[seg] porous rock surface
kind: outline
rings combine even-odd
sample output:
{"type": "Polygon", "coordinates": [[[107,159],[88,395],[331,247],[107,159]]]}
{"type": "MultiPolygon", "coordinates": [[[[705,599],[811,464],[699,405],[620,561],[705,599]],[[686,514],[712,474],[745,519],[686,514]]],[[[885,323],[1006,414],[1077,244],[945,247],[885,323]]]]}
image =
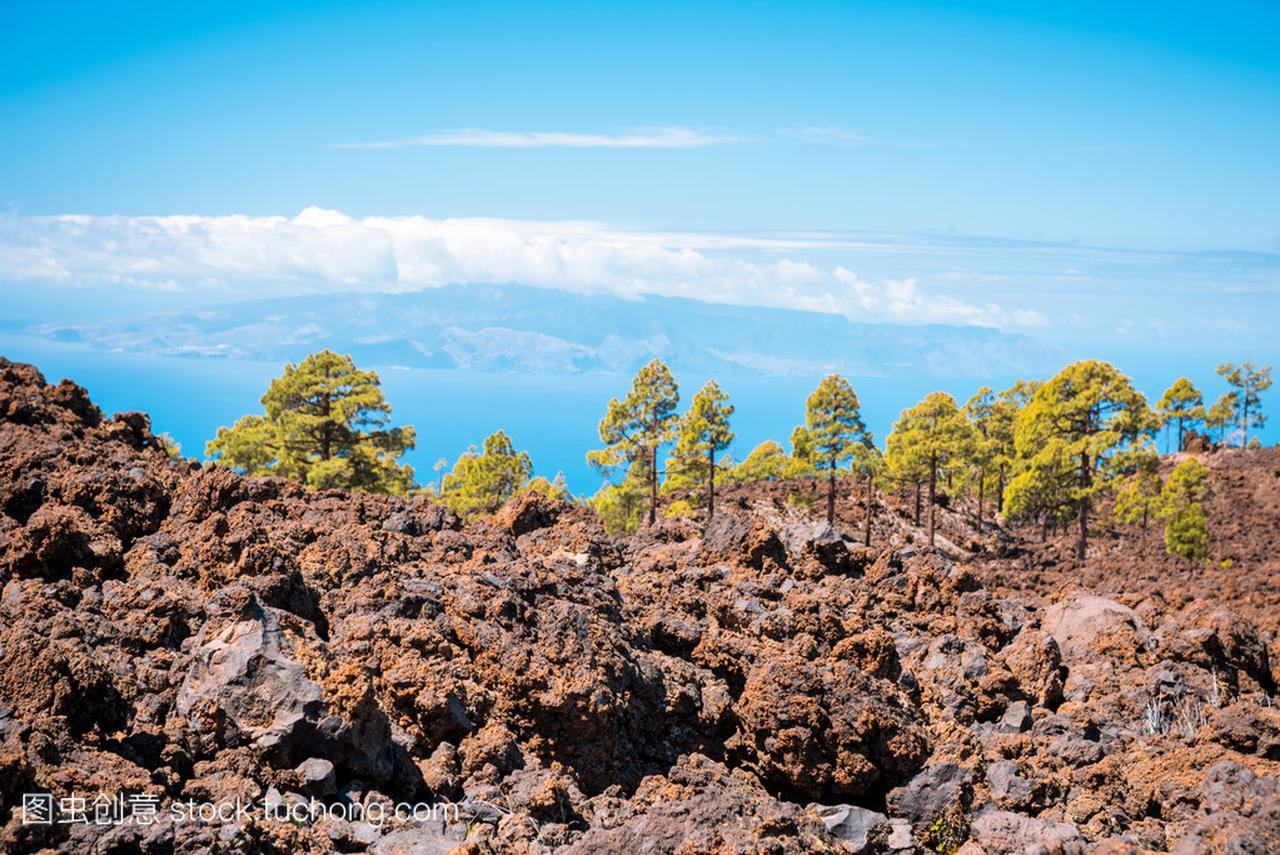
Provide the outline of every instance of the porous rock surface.
{"type": "MultiPolygon", "coordinates": [[[[0,362],[0,852],[122,852],[893,852],[1276,851],[1280,844],[1280,714],[1273,708],[1276,588],[1248,578],[1226,587],[1191,580],[1180,594],[1148,568],[1121,578],[1069,566],[1069,544],[1043,544],[949,508],[940,519],[943,548],[925,549],[907,497],[879,496],[871,549],[863,545],[861,490],[842,496],[836,527],[817,522],[787,494],[809,486],[768,484],[726,492],[715,520],[664,520],[626,540],[607,535],[589,510],[536,497],[519,498],[494,516],[467,524],[425,496],[405,499],[309,491],[284,480],[243,478],[223,468],[168,457],[141,413],[105,418],[77,385],[48,385],[32,366],[0,362]],[[162,808],[155,822],[24,824],[23,793],[62,798],[106,793],[153,796],[162,808]],[[175,802],[239,799],[280,812],[308,800],[367,813],[293,821],[260,812],[226,821],[181,821],[167,811],[175,802]],[[376,817],[376,806],[448,801],[461,818],[376,817]]],[[[1214,462],[1214,477],[1253,496],[1258,526],[1268,525],[1278,457],[1267,449],[1214,462]]],[[[1277,568],[1250,529],[1231,523],[1222,542],[1239,555],[1234,573],[1265,577],[1277,568]]],[[[1094,562],[1113,567],[1133,533],[1104,538],[1094,562]]]]}

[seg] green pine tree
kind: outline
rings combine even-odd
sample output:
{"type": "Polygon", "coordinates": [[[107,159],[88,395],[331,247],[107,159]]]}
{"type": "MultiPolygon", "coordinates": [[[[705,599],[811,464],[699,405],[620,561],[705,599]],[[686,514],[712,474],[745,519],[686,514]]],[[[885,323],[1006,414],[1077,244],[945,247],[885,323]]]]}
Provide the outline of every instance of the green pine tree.
{"type": "Polygon", "coordinates": [[[678,388],[667,366],[657,357],[640,369],[633,381],[631,392],[624,400],[611,399],[605,416],[599,424],[599,435],[607,448],[587,453],[588,462],[607,475],[626,465],[629,479],[633,474],[642,474],[649,487],[649,503],[648,520],[651,525],[656,521],[658,492],[657,463],[659,449],[674,439],[678,421],[676,412],[679,402],[678,388]]]}
{"type": "Polygon", "coordinates": [[[1260,428],[1265,425],[1266,418],[1261,409],[1260,394],[1270,388],[1272,382],[1271,375],[1271,366],[1256,367],[1252,362],[1246,361],[1238,367],[1231,363],[1224,363],[1218,366],[1217,373],[1225,378],[1228,383],[1236,389],[1235,402],[1239,409],[1235,424],[1242,433],[1241,448],[1248,447],[1249,427],[1260,428]]]}
{"type": "Polygon", "coordinates": [[[530,493],[536,493],[557,501],[568,501],[572,498],[563,472],[558,472],[553,480],[548,481],[544,476],[536,476],[528,481],[516,491],[516,495],[524,495],[530,493]]]}
{"type": "Polygon", "coordinates": [[[646,497],[649,491],[649,481],[647,461],[638,460],[631,464],[622,482],[618,484],[604,483],[599,490],[588,502],[602,520],[607,531],[616,534],[629,534],[639,527],[645,517],[646,497]]]}
{"type": "Polygon", "coordinates": [[[973,449],[978,436],[952,396],[944,392],[933,392],[913,407],[903,411],[887,439],[886,454],[890,461],[905,461],[892,468],[901,471],[923,466],[927,474],[929,515],[928,520],[928,539],[931,546],[935,543],[936,529],[936,497],[939,472],[962,464],[973,456],[973,449]]]}
{"type": "Polygon", "coordinates": [[[977,486],[977,528],[980,534],[982,530],[986,491],[992,472],[999,473],[997,479],[997,508],[1003,488],[1003,478],[1014,453],[1012,445],[1012,421],[1017,412],[1007,400],[997,397],[989,387],[982,387],[965,404],[964,411],[974,428],[976,435],[972,448],[970,463],[976,471],[970,481],[977,486]]]}
{"type": "Polygon", "coordinates": [[[695,395],[689,411],[679,423],[679,434],[673,459],[668,467],[672,471],[668,478],[674,478],[678,484],[694,484],[699,491],[705,486],[708,515],[709,519],[714,517],[715,497],[715,479],[717,468],[717,454],[727,449],[735,437],[728,424],[735,408],[728,402],[728,395],[721,390],[716,381],[711,380],[695,395]]]}
{"type": "Polygon", "coordinates": [[[1151,448],[1140,448],[1131,453],[1127,462],[1118,467],[1124,474],[1116,493],[1112,515],[1119,524],[1140,524],[1145,538],[1151,517],[1160,515],[1163,504],[1163,483],[1159,475],[1159,457],[1151,448]]]}
{"type": "Polygon", "coordinates": [[[1075,461],[1077,476],[1071,499],[1075,507],[1078,524],[1077,556],[1083,561],[1086,555],[1088,523],[1092,497],[1105,487],[1113,472],[1108,467],[1109,458],[1116,450],[1132,446],[1152,428],[1156,421],[1142,396],[1126,376],[1107,363],[1089,360],[1072,364],[1038,389],[1015,423],[1015,444],[1019,454],[1030,466],[1036,466],[1038,458],[1052,454],[1050,471],[1056,472],[1059,461],[1057,455],[1064,453],[1075,461]]]}
{"type": "Polygon", "coordinates": [[[450,473],[444,476],[441,486],[441,499],[461,515],[467,517],[493,513],[503,506],[531,478],[532,462],[527,452],[516,452],[509,436],[500,429],[485,439],[481,453],[477,453],[473,447],[459,457],[450,473]]]}
{"type": "Polygon", "coordinates": [[[1210,492],[1207,483],[1210,470],[1196,459],[1192,458],[1183,461],[1171,473],[1163,489],[1161,513],[1165,520],[1165,545],[1168,552],[1186,559],[1191,562],[1202,561],[1207,558],[1209,536],[1207,518],[1202,503],[1209,498],[1210,492]]]}
{"type": "Polygon", "coordinates": [[[861,419],[859,401],[851,385],[838,374],[832,374],[822,381],[806,401],[806,423],[802,434],[793,433],[792,440],[799,458],[803,452],[816,471],[826,471],[828,481],[827,522],[834,524],[835,491],[836,474],[839,467],[853,457],[857,446],[871,444],[871,437],[861,419]]]}
{"type": "Polygon", "coordinates": [[[261,399],[265,414],[244,416],[231,428],[221,427],[206,447],[206,455],[247,475],[273,475],[297,479],[316,489],[334,487],[357,491],[403,494],[413,487],[413,468],[396,460],[415,445],[413,427],[386,428],[392,409],[383,396],[376,372],[358,370],[350,357],[325,350],[311,355],[298,364],[287,364],[283,376],[273,380],[261,399]]]}
{"type": "Polygon", "coordinates": [[[868,443],[857,443],[850,469],[863,480],[864,488],[864,546],[871,546],[872,521],[874,510],[876,487],[884,478],[886,471],[885,459],[881,452],[870,440],[870,434],[868,434],[868,443]]]}
{"type": "Polygon", "coordinates": [[[1034,457],[1020,459],[1017,474],[1010,480],[1005,491],[1002,511],[1006,518],[1020,520],[1038,520],[1041,526],[1041,540],[1046,539],[1048,529],[1066,525],[1070,520],[1073,507],[1072,494],[1078,479],[1077,464],[1066,441],[1057,436],[1048,440],[1034,457]]]}
{"type": "Polygon", "coordinates": [[[1183,451],[1185,430],[1203,421],[1205,417],[1202,394],[1186,377],[1177,379],[1165,392],[1157,404],[1157,410],[1162,425],[1175,424],[1177,429],[1177,451],[1183,451]]]}
{"type": "Polygon", "coordinates": [[[766,440],[753,449],[742,462],[738,463],[733,469],[725,473],[727,482],[738,484],[747,484],[765,481],[774,481],[782,479],[789,458],[779,443],[773,440],[766,440]]]}
{"type": "Polygon", "coordinates": [[[1217,431],[1217,438],[1219,447],[1225,443],[1227,429],[1235,423],[1238,406],[1238,397],[1236,393],[1230,391],[1222,394],[1219,398],[1205,413],[1205,426],[1208,431],[1217,431]]]}

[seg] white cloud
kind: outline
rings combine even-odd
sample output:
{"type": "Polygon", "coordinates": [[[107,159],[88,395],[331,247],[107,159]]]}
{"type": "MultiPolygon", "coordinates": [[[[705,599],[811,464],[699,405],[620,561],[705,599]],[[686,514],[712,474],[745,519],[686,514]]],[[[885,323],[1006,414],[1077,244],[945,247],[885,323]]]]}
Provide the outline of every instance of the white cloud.
{"type": "Polygon", "coordinates": [[[570,291],[636,298],[644,294],[684,297],[710,302],[836,312],[860,320],[1032,327],[1045,322],[1037,312],[1007,310],[993,304],[979,306],[945,295],[927,293],[911,278],[870,283],[843,266],[825,267],[793,254],[816,244],[802,240],[646,232],[586,222],[538,222],[482,218],[434,219],[418,216],[353,218],[336,211],[308,208],[296,216],[106,216],[0,217],[0,280],[26,282],[217,291],[234,297],[338,291],[410,290],[456,283],[515,283],[570,291]]]}
{"type": "Polygon", "coordinates": [[[333,148],[372,149],[396,149],[418,147],[460,147],[515,148],[553,147],[570,148],[697,148],[739,141],[739,137],[717,135],[682,127],[651,127],[615,134],[555,132],[500,131],[485,129],[462,129],[448,130],[394,140],[337,144],[333,148]]]}
{"type": "MultiPolygon", "coordinates": [[[[555,131],[508,131],[479,128],[449,129],[405,138],[333,144],[330,148],[345,149],[398,149],[424,147],[522,148],[569,148],[668,149],[698,148],[754,140],[768,140],[767,135],[753,137],[743,135],[715,133],[680,126],[662,126],[637,128],[618,133],[586,133],[555,131]]],[[[866,142],[864,131],[820,126],[777,128],[772,134],[778,138],[816,143],[866,142]]]]}

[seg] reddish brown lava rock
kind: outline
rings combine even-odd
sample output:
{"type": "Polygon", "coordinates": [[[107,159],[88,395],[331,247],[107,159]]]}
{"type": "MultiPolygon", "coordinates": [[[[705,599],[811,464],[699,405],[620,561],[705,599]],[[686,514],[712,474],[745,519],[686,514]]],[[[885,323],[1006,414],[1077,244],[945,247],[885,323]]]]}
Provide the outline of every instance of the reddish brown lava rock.
{"type": "Polygon", "coordinates": [[[1280,726],[1271,705],[1280,621],[1280,451],[1203,452],[1211,471],[1214,563],[1190,573],[1135,529],[1100,529],[1083,567],[1066,542],[988,521],[977,531],[972,508],[954,497],[937,511],[941,547],[925,550],[911,495],[877,494],[870,550],[862,546],[865,490],[841,483],[834,527],[789,500],[812,485],[787,481],[726,488],[716,519],[665,520],[626,539],[609,536],[589,509],[530,494],[489,518],[465,522],[427,496],[396,498],[317,491],[167,456],[142,413],[105,418],[75,384],[48,385],[34,368],[0,360],[0,851],[9,852],[493,852],[754,852],[1063,851],[1274,851],[1280,832],[1276,795],[1280,726]],[[154,825],[23,824],[23,793],[65,797],[111,793],[155,797],[165,813],[154,825]],[[181,800],[239,799],[280,806],[315,797],[332,815],[310,821],[176,822],[166,811],[181,800]],[[388,805],[446,799],[466,812],[462,822],[366,821],[388,805]]]}

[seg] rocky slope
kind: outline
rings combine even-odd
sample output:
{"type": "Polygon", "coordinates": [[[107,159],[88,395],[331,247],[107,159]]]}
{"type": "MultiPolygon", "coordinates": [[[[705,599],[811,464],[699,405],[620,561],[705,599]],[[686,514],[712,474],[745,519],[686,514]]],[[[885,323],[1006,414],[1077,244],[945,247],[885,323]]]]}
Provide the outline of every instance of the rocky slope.
{"type": "Polygon", "coordinates": [[[294,485],[166,457],[140,413],[104,419],[79,386],[48,386],[33,367],[0,362],[0,852],[132,852],[603,852],[1268,852],[1280,850],[1280,716],[1269,701],[1274,690],[1277,456],[1270,451],[1214,459],[1216,549],[1233,551],[1231,566],[1192,573],[1134,545],[1135,532],[1103,533],[1086,569],[1074,568],[1061,544],[1040,545],[991,526],[979,535],[964,512],[944,511],[940,549],[924,549],[905,502],[879,496],[871,549],[861,547],[862,496],[844,496],[837,530],[816,522],[787,498],[799,485],[763,485],[727,494],[713,523],[668,520],[627,540],[607,536],[588,510],[529,497],[471,525],[429,501],[307,492],[294,485]],[[75,798],[128,797],[123,821],[74,822],[75,798]],[[253,809],[224,819],[184,815],[182,804],[232,804],[238,798],[253,809]],[[31,823],[22,795],[47,793],[58,807],[52,824],[31,823]],[[445,802],[458,813],[419,814],[396,806],[445,802]]]}

